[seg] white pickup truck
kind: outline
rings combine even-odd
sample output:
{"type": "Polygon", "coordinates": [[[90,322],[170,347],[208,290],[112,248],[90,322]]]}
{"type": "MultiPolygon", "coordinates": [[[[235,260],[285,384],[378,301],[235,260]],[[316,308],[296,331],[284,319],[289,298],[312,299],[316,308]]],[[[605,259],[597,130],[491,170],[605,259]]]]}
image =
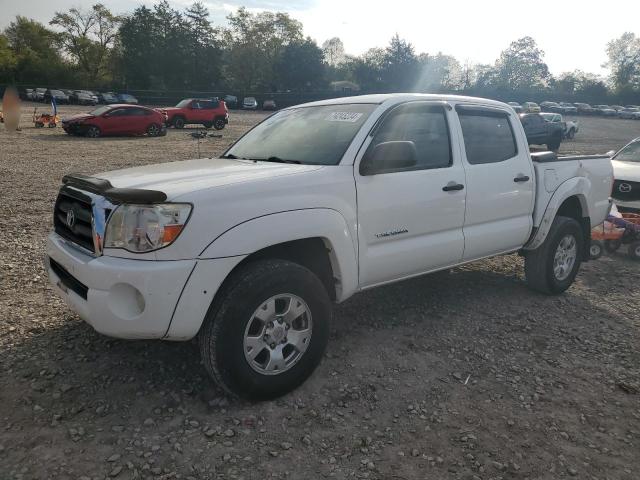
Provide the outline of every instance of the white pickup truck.
{"type": "Polygon", "coordinates": [[[534,290],[555,295],[569,288],[588,252],[591,228],[603,221],[610,208],[612,166],[608,156],[560,158],[549,152],[530,155],[523,128],[512,108],[504,103],[476,98],[437,95],[395,94],[333,99],[288,108],[270,116],[231,146],[221,158],[174,162],[110,172],[94,176],[66,175],[55,205],[54,230],[48,238],[46,259],[51,283],[75,311],[99,333],[122,338],[185,340],[198,336],[205,368],[227,392],[253,400],[283,395],[304,381],[319,363],[328,341],[332,302],[342,302],[359,291],[492,256],[517,252],[524,256],[526,280],[534,290]]]}

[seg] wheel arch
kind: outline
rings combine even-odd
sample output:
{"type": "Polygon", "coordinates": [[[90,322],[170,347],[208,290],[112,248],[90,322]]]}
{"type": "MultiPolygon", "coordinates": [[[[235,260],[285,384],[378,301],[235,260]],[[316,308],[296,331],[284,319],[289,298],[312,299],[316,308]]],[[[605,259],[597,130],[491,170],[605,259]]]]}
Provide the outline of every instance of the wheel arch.
{"type": "Polygon", "coordinates": [[[554,192],[549,201],[539,224],[530,239],[524,247],[524,250],[533,250],[539,247],[545,240],[555,217],[559,215],[573,218],[579,222],[581,226],[586,247],[582,250],[588,254],[588,247],[590,243],[591,221],[588,200],[586,194],[592,187],[588,179],[581,177],[573,177],[560,185],[554,192]]]}

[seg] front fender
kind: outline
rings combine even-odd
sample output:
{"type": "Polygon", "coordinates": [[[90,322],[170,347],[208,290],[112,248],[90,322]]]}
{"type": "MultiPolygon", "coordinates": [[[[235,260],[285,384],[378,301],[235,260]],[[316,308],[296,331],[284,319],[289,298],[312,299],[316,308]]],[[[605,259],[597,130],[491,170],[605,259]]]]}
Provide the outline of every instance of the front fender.
{"type": "Polygon", "coordinates": [[[533,236],[523,248],[526,250],[533,250],[539,247],[545,240],[559,209],[565,200],[573,196],[577,197],[581,205],[583,215],[587,217],[591,216],[589,209],[589,205],[585,193],[591,191],[591,183],[586,177],[574,177],[559,185],[548,202],[541,220],[533,236]]]}
{"type": "Polygon", "coordinates": [[[357,242],[352,236],[345,219],[338,211],[326,208],[316,208],[281,212],[263,216],[246,221],[228,230],[217,237],[202,251],[200,258],[206,259],[236,257],[246,256],[268,247],[282,243],[309,238],[322,238],[328,249],[334,276],[339,280],[336,296],[337,300],[342,301],[357,291],[358,284],[357,242]]]}

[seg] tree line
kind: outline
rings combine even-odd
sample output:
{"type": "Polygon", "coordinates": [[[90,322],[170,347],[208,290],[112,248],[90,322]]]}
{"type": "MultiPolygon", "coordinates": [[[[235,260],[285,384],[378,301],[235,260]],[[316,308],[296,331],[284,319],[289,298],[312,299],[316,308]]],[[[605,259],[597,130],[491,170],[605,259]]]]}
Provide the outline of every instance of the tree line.
{"type": "Polygon", "coordinates": [[[364,92],[412,91],[417,92],[461,92],[498,97],[541,97],[548,94],[565,98],[599,99],[615,95],[629,103],[640,103],[640,37],[628,32],[606,45],[610,75],[607,79],[580,70],[553,76],[544,60],[544,53],[530,36],[521,38],[507,46],[493,64],[462,63],[451,55],[418,53],[410,43],[396,34],[384,48],[374,47],[359,56],[348,55],[340,38],[332,38],[319,45],[303,33],[303,25],[284,12],[251,13],[243,7],[228,16],[226,25],[216,25],[210,20],[207,8],[198,1],[182,11],[174,8],[165,0],[151,7],[141,6],[126,15],[116,15],[100,3],[86,9],[75,8],[56,13],[47,26],[19,15],[0,35],[0,84],[47,85],[95,88],[255,92],[314,92],[327,90],[333,82],[349,82],[364,92]]]}

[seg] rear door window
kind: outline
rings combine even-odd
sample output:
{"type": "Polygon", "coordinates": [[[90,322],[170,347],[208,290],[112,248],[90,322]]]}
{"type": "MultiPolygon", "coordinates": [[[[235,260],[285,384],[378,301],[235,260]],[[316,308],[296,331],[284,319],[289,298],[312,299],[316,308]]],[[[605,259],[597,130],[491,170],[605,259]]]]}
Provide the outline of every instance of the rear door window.
{"type": "MultiPolygon", "coordinates": [[[[458,111],[462,130],[467,160],[471,164],[483,164],[501,162],[509,159],[517,155],[517,147],[513,130],[509,119],[506,113],[479,110],[475,111],[462,109],[458,111]]],[[[531,117],[529,121],[540,120],[539,118],[531,117]]]]}

